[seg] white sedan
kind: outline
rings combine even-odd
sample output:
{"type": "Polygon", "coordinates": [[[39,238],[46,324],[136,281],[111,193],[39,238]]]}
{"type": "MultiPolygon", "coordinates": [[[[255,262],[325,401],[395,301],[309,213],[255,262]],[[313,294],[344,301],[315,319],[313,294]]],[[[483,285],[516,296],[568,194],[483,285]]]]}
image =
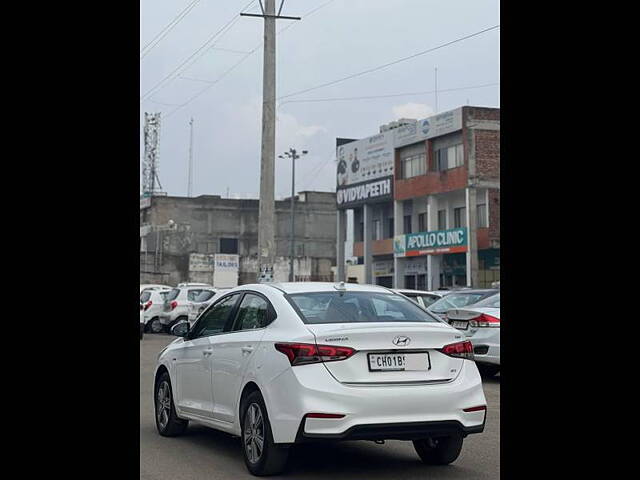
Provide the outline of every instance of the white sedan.
{"type": "Polygon", "coordinates": [[[160,353],[155,374],[154,395],[156,426],[161,436],[174,436],[183,433],[190,420],[241,437],[246,467],[255,475],[275,474],[284,470],[291,445],[308,441],[363,440],[379,441],[387,439],[410,440],[424,464],[449,464],[459,456],[464,438],[469,434],[482,432],[485,424],[486,402],[479,373],[473,359],[472,346],[459,331],[440,321],[405,297],[378,286],[366,285],[300,282],[296,283],[242,285],[223,294],[200,316],[192,328],[187,321],[174,325],[171,332],[179,337],[160,353]]]}
{"type": "Polygon", "coordinates": [[[447,310],[446,320],[454,327],[460,330],[473,343],[475,359],[480,371],[483,375],[490,376],[497,374],[500,369],[500,295],[499,293],[464,308],[447,310]]]}

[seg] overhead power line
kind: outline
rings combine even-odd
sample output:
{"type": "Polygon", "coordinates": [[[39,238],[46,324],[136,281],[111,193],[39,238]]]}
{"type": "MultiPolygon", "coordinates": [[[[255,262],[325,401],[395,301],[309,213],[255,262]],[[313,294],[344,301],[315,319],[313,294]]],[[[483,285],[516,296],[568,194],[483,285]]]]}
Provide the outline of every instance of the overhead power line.
{"type": "MultiPolygon", "coordinates": [[[[210,43],[218,37],[223,35],[227,31],[241,18],[237,14],[218,30],[214,33],[197,49],[180,64],[167,75],[144,94],[142,95],[140,100],[141,102],[145,100],[162,86],[170,79],[175,78],[174,75],[180,71],[184,67],[195,57],[208,47],[211,47],[216,44],[210,45],[210,43]]],[[[253,4],[256,0],[252,0],[240,10],[245,10],[253,4]]]]}
{"type": "Polygon", "coordinates": [[[347,76],[339,79],[301,90],[279,97],[278,100],[326,87],[332,85],[373,72],[378,71],[391,66],[417,57],[445,47],[465,40],[482,34],[500,27],[499,24],[442,44],[437,46],[400,59],[347,76]]]}
{"type": "Polygon", "coordinates": [[[200,0],[194,0],[184,9],[155,36],[140,50],[140,59],[142,60],[164,37],[193,9],[200,0]]]}
{"type": "MultiPolygon", "coordinates": [[[[186,101],[181,105],[167,114],[165,118],[166,120],[180,109],[187,105],[210,89],[214,85],[220,81],[246,60],[254,53],[263,46],[262,42],[248,52],[235,64],[226,71],[221,74],[217,79],[210,81],[201,79],[197,79],[190,77],[180,76],[182,79],[205,83],[209,83],[209,85],[186,101]]],[[[301,15],[306,18],[315,13],[322,8],[336,0],[330,0],[301,15]]],[[[297,24],[297,22],[292,22],[277,32],[278,35],[292,26],[297,24]]]]}
{"type": "MultiPolygon", "coordinates": [[[[309,99],[289,100],[283,102],[278,105],[280,106],[290,103],[301,103],[324,102],[339,101],[362,100],[410,96],[431,94],[435,92],[435,90],[430,91],[412,92],[364,96],[344,97],[327,98],[309,99]]],[[[439,89],[438,93],[447,92],[460,91],[495,86],[499,86],[501,82],[492,83],[447,89],[439,89]]]]}

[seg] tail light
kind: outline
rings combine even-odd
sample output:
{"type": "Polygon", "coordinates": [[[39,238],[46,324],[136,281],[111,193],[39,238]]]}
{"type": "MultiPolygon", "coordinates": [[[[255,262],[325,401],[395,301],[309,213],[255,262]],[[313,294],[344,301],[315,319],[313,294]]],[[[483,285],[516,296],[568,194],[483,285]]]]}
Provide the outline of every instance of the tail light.
{"type": "Polygon", "coordinates": [[[479,406],[471,407],[463,409],[464,412],[484,411],[488,410],[487,409],[486,404],[481,406],[479,406]]]}
{"type": "Polygon", "coordinates": [[[473,347],[471,341],[464,341],[447,345],[438,350],[448,356],[459,358],[462,358],[470,360],[474,360],[473,347]]]}
{"type": "Polygon", "coordinates": [[[287,356],[292,366],[316,363],[324,362],[345,360],[354,354],[356,350],[350,347],[295,343],[276,343],[274,348],[287,356]]]}
{"type": "Polygon", "coordinates": [[[490,315],[485,314],[481,314],[480,316],[475,318],[469,322],[470,327],[475,328],[482,327],[480,328],[489,327],[500,327],[500,319],[490,315]]]}
{"type": "Polygon", "coordinates": [[[144,309],[145,311],[149,309],[152,304],[152,301],[149,300],[144,306],[144,309]]]}
{"type": "Polygon", "coordinates": [[[170,305],[170,309],[172,310],[176,308],[178,304],[177,301],[173,300],[175,301],[171,301],[170,305]]]}

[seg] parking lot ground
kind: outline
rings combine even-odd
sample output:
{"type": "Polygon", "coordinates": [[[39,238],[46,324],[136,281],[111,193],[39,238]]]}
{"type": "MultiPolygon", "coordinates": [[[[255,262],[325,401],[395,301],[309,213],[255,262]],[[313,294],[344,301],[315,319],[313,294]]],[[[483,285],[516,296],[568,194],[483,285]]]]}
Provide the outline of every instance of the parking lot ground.
{"type": "MultiPolygon", "coordinates": [[[[454,463],[448,466],[427,466],[421,463],[410,442],[388,441],[383,446],[366,441],[345,442],[294,447],[286,474],[269,478],[310,479],[395,479],[426,479],[432,480],[449,479],[500,479],[500,377],[484,380],[484,389],[488,404],[487,421],[484,433],[466,437],[461,455],[454,463]]],[[[227,434],[192,423],[182,437],[166,438],[157,434],[154,420],[152,392],[154,367],[159,351],[176,337],[163,334],[145,334],[140,344],[140,478],[146,480],[223,480],[256,478],[247,472],[242,456],[240,440],[227,434]]]]}

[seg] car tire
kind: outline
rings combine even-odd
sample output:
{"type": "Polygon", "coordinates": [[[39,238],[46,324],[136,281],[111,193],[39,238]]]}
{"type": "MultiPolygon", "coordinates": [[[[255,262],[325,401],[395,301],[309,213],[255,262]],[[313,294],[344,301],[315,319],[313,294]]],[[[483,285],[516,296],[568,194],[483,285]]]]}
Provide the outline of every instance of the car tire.
{"type": "Polygon", "coordinates": [[[160,321],[159,317],[154,317],[147,323],[148,327],[148,331],[152,333],[162,333],[164,329],[164,327],[160,321]]]}
{"type": "Polygon", "coordinates": [[[500,366],[496,365],[486,364],[477,364],[478,369],[481,375],[487,377],[492,377],[496,375],[500,370],[500,366]]]}
{"type": "Polygon", "coordinates": [[[462,449],[463,439],[462,435],[450,435],[452,436],[440,437],[430,439],[414,440],[413,444],[416,451],[423,463],[430,465],[446,465],[451,463],[457,459],[462,449]]]}
{"type": "Polygon", "coordinates": [[[182,435],[188,426],[188,420],[179,419],[176,413],[173,398],[170,377],[166,371],[161,374],[156,383],[154,390],[155,419],[158,432],[161,436],[170,437],[182,435]]]}
{"type": "Polygon", "coordinates": [[[240,425],[241,423],[241,439],[244,461],[251,474],[258,476],[264,476],[282,473],[286,467],[289,454],[289,447],[279,446],[274,443],[272,432],[265,404],[260,392],[254,391],[247,396],[242,403],[240,425]],[[260,441],[263,445],[260,450],[260,441]]]}

